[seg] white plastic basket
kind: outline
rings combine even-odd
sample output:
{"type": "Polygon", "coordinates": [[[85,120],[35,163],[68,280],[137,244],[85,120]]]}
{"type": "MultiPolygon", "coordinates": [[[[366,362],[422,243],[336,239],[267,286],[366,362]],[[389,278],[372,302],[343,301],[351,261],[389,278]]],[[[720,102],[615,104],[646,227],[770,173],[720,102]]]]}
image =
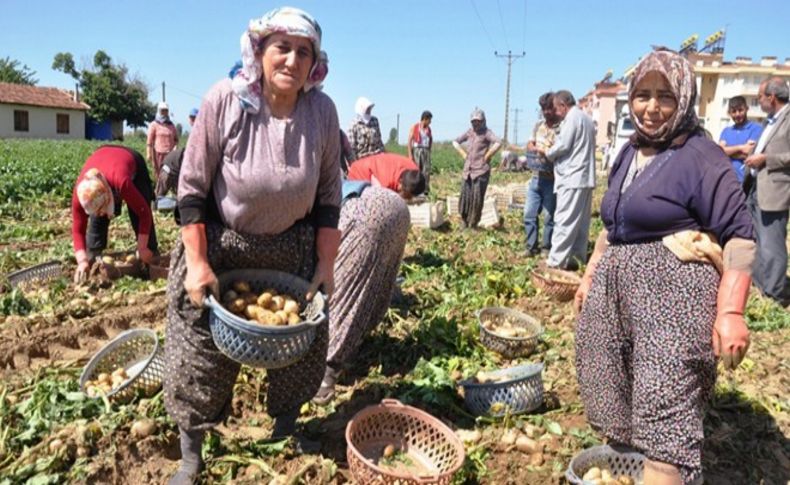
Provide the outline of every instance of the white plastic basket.
{"type": "Polygon", "coordinates": [[[512,184],[508,186],[510,190],[511,200],[511,204],[519,204],[522,208],[526,200],[526,196],[528,188],[528,184],[512,184]]]}
{"type": "Polygon", "coordinates": [[[447,197],[446,201],[448,214],[449,216],[453,216],[460,215],[459,209],[460,197],[459,195],[453,195],[447,197]]]}
{"type": "Polygon", "coordinates": [[[442,225],[445,221],[445,204],[442,200],[437,202],[426,202],[419,204],[412,204],[408,205],[412,227],[413,226],[434,229],[442,225]]]}
{"type": "Polygon", "coordinates": [[[486,196],[484,202],[480,221],[478,225],[481,227],[488,228],[497,226],[500,222],[500,217],[496,205],[496,201],[494,197],[486,196]]]}

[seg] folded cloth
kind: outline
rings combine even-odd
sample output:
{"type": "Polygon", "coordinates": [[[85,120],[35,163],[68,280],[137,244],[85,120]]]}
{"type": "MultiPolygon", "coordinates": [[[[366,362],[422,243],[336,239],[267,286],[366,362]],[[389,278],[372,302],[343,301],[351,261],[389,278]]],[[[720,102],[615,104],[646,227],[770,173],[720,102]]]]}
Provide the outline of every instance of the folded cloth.
{"type": "Polygon", "coordinates": [[[699,262],[712,264],[720,274],[723,272],[723,251],[716,238],[712,234],[694,230],[685,230],[663,237],[662,243],[682,261],[687,262],[699,262]]]}

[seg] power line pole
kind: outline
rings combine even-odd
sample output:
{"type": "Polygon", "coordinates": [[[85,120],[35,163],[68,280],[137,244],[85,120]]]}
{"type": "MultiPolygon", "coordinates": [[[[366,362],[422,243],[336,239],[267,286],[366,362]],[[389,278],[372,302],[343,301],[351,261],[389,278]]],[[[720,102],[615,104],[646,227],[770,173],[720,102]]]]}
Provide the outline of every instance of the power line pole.
{"type": "Polygon", "coordinates": [[[505,115],[504,138],[504,143],[507,147],[508,132],[509,110],[510,84],[511,76],[511,67],[514,60],[525,56],[524,50],[520,55],[514,54],[510,51],[505,55],[500,55],[496,50],[494,56],[507,59],[508,70],[507,75],[506,93],[505,104],[505,115]]]}
{"type": "Polygon", "coordinates": [[[396,144],[399,144],[399,123],[400,115],[401,114],[397,113],[396,124],[396,144]]]}
{"type": "Polygon", "coordinates": [[[518,146],[518,118],[519,112],[523,111],[523,109],[518,108],[514,108],[513,111],[515,115],[514,128],[514,144],[518,146]]]}
{"type": "Polygon", "coordinates": [[[165,102],[167,102],[166,101],[165,82],[163,80],[162,85],[162,101],[165,102]]]}

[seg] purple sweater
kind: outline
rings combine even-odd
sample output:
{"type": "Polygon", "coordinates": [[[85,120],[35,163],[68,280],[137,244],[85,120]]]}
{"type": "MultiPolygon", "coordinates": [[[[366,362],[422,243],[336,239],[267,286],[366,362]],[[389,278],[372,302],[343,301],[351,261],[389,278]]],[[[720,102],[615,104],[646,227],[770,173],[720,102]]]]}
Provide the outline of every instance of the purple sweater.
{"type": "Polygon", "coordinates": [[[699,134],[694,134],[682,145],[669,148],[657,154],[654,159],[621,195],[621,187],[636,152],[636,145],[627,144],[617,157],[609,177],[609,185],[601,205],[601,216],[607,230],[609,243],[616,244],[655,241],[679,231],[691,229],[714,233],[722,247],[733,237],[754,240],[752,222],[745,203],[745,198],[727,157],[718,145],[699,134]]]}

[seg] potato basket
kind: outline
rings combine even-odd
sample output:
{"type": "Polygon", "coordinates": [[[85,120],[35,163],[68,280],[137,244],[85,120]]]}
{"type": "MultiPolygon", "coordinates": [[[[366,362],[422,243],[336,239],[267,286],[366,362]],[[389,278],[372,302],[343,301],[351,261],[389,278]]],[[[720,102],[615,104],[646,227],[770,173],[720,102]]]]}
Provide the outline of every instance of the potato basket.
{"type": "Polygon", "coordinates": [[[62,274],[62,267],[60,261],[54,260],[16,271],[7,275],[7,279],[12,287],[15,288],[21,285],[24,286],[39,280],[47,280],[58,277],[62,274]]]}
{"type": "Polygon", "coordinates": [[[581,278],[576,273],[559,269],[543,266],[535,269],[532,274],[532,282],[535,287],[552,298],[560,302],[572,300],[581,282],[581,278]]]}
{"type": "Polygon", "coordinates": [[[164,254],[156,258],[152,263],[148,265],[148,275],[150,280],[153,281],[159,279],[167,279],[169,274],[170,258],[168,254],[164,254]]]}
{"type": "Polygon", "coordinates": [[[107,393],[107,397],[119,402],[126,402],[138,394],[150,396],[156,393],[161,386],[165,371],[163,346],[155,332],[148,329],[131,329],[121,333],[99,350],[89,361],[83,371],[80,378],[80,389],[87,394],[87,381],[95,381],[101,373],[110,374],[119,368],[124,368],[128,377],[124,383],[107,393]]]}
{"type": "Polygon", "coordinates": [[[495,382],[479,383],[468,380],[460,382],[464,389],[465,406],[476,415],[499,417],[509,414],[518,414],[535,410],[543,404],[544,398],[544,388],[542,378],[543,363],[534,363],[485,373],[488,377],[493,378],[495,382]]]}
{"type": "Polygon", "coordinates": [[[326,321],[324,296],[319,292],[308,305],[305,297],[309,286],[308,282],[296,276],[279,271],[260,269],[240,269],[226,272],[218,276],[221,293],[225,292],[236,281],[247,281],[254,292],[259,293],[268,288],[274,288],[280,293],[292,295],[304,310],[302,314],[304,321],[296,325],[284,326],[260,325],[239,317],[224,308],[212,295],[205,300],[210,309],[209,322],[215,345],[228,357],[240,363],[250,366],[269,369],[282,368],[297,362],[307,353],[316,335],[317,327],[326,321]]]}
{"type": "Polygon", "coordinates": [[[483,345],[507,358],[525,357],[535,350],[543,331],[540,322],[535,318],[518,311],[501,307],[487,307],[478,312],[478,322],[480,329],[480,340],[483,345]],[[527,329],[528,336],[519,337],[510,337],[501,335],[485,327],[486,322],[491,321],[498,323],[508,319],[511,325],[527,329]]]}
{"type": "Polygon", "coordinates": [[[614,477],[625,475],[633,479],[636,484],[641,484],[643,479],[643,472],[645,456],[635,450],[627,447],[604,445],[600,445],[582,451],[572,459],[566,472],[566,479],[573,485],[588,485],[592,482],[583,480],[582,477],[593,467],[609,470],[614,477]]]}
{"type": "Polygon", "coordinates": [[[383,399],[380,405],[369,406],[358,412],[347,424],[345,435],[347,446],[347,459],[355,484],[394,484],[405,485],[428,484],[450,484],[454,475],[464,462],[465,452],[463,444],[453,431],[436,418],[421,410],[405,405],[394,399],[383,399]],[[392,457],[385,457],[385,449],[394,447],[396,451],[392,457]]]}

